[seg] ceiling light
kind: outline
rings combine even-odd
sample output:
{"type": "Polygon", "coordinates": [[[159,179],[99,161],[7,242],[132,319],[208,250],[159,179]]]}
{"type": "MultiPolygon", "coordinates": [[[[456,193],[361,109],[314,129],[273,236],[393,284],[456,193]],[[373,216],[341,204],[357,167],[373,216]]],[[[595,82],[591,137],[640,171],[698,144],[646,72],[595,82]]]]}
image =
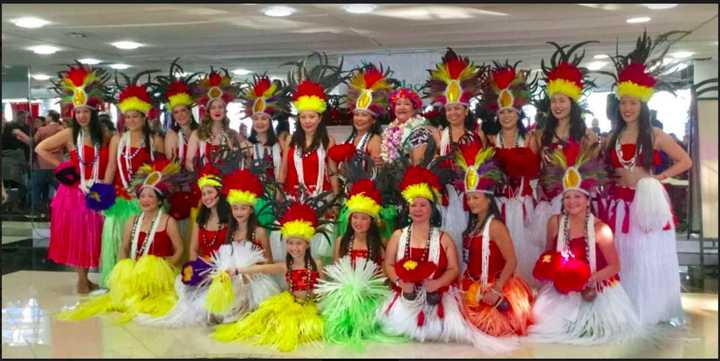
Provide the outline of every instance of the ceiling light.
{"type": "Polygon", "coordinates": [[[642,6],[652,10],[661,10],[670,9],[678,6],[678,4],[642,4],[642,6]]]}
{"type": "Polygon", "coordinates": [[[604,67],[609,63],[605,61],[594,61],[589,63],[588,62],[587,68],[592,71],[598,70],[604,67]]]}
{"type": "Polygon", "coordinates": [[[678,52],[671,53],[670,56],[671,56],[678,59],[687,58],[695,54],[694,52],[688,51],[676,51],[678,52]]]}
{"type": "Polygon", "coordinates": [[[246,69],[240,68],[232,70],[232,72],[233,74],[241,76],[251,74],[249,73],[253,73],[251,71],[246,69]]]}
{"type": "Polygon", "coordinates": [[[264,14],[267,16],[276,17],[283,17],[291,15],[295,12],[295,9],[290,7],[284,6],[273,6],[264,10],[264,14]]]}
{"type": "Polygon", "coordinates": [[[102,62],[101,60],[93,58],[84,58],[78,60],[80,63],[90,65],[96,65],[102,62]]]}
{"type": "Polygon", "coordinates": [[[377,7],[376,5],[370,4],[348,4],[350,5],[345,5],[343,6],[346,12],[356,14],[364,14],[369,13],[376,9],[377,7]]]}
{"type": "Polygon", "coordinates": [[[652,19],[649,17],[636,17],[632,18],[628,18],[626,21],[628,23],[632,24],[641,23],[645,23],[650,21],[652,19]]]}
{"type": "Polygon", "coordinates": [[[117,48],[125,50],[130,50],[138,48],[142,46],[143,46],[143,44],[132,41],[118,41],[110,44],[114,46],[117,48]]]}
{"type": "Polygon", "coordinates": [[[131,65],[121,63],[117,63],[115,64],[111,64],[110,67],[117,70],[124,70],[129,68],[130,66],[131,65]]]}
{"type": "Polygon", "coordinates": [[[60,49],[54,46],[48,45],[39,45],[37,46],[29,47],[28,50],[30,50],[37,54],[42,55],[46,55],[53,54],[58,51],[60,50],[60,49]]]}
{"type": "Polygon", "coordinates": [[[598,54],[593,56],[594,59],[608,59],[609,57],[609,55],[605,54],[598,54]]]}
{"type": "Polygon", "coordinates": [[[43,19],[38,18],[34,17],[24,17],[11,20],[16,26],[20,27],[33,29],[42,27],[46,25],[50,24],[50,22],[43,19]]]}
{"type": "Polygon", "coordinates": [[[41,81],[49,80],[50,78],[50,76],[46,74],[38,73],[36,74],[31,75],[32,78],[36,80],[41,81]]]}

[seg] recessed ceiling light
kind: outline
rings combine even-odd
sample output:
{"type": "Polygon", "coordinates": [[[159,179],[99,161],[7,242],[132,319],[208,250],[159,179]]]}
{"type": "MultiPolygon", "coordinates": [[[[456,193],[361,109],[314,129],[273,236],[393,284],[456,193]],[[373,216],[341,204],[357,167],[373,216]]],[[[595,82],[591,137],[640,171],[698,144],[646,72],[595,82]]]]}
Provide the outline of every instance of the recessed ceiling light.
{"type": "Polygon", "coordinates": [[[587,68],[592,71],[598,70],[604,67],[609,63],[605,61],[594,61],[589,63],[588,62],[587,68]]]}
{"type": "Polygon", "coordinates": [[[50,79],[50,76],[46,74],[39,73],[31,75],[32,78],[39,81],[44,81],[50,79]]]}
{"type": "Polygon", "coordinates": [[[102,62],[101,60],[93,58],[82,58],[84,59],[79,59],[78,61],[83,64],[94,65],[96,65],[102,62]]]}
{"type": "Polygon", "coordinates": [[[695,54],[694,52],[690,51],[676,51],[678,52],[671,53],[670,56],[671,56],[678,59],[687,58],[695,54]]]}
{"type": "Polygon", "coordinates": [[[364,14],[369,13],[376,9],[378,5],[368,4],[349,4],[343,6],[346,12],[352,13],[355,14],[364,14]]]}
{"type": "Polygon", "coordinates": [[[143,44],[132,41],[118,41],[110,44],[114,46],[117,48],[125,50],[129,50],[136,49],[142,46],[143,46],[143,44]]]}
{"type": "Polygon", "coordinates": [[[115,64],[111,64],[110,67],[117,70],[124,70],[129,68],[130,66],[131,65],[121,63],[117,63],[115,64]]]}
{"type": "Polygon", "coordinates": [[[37,45],[39,46],[34,46],[27,48],[27,49],[32,51],[37,54],[42,55],[46,55],[53,54],[58,51],[60,50],[60,49],[54,46],[48,45],[37,45]]]}
{"type": "Polygon", "coordinates": [[[609,55],[605,54],[598,54],[593,56],[594,59],[608,59],[609,57],[609,55]]]}
{"type": "Polygon", "coordinates": [[[34,17],[22,17],[15,19],[11,20],[16,26],[31,29],[40,28],[46,25],[50,24],[50,22],[43,19],[38,18],[34,17]]]}
{"type": "Polygon", "coordinates": [[[650,21],[652,19],[649,17],[636,17],[632,18],[628,18],[626,21],[628,23],[632,24],[641,23],[645,23],[650,21]]]}
{"type": "Polygon", "coordinates": [[[242,76],[243,75],[247,75],[253,72],[250,72],[252,71],[246,69],[240,68],[232,70],[232,72],[233,74],[242,76]]]}
{"type": "Polygon", "coordinates": [[[264,10],[264,14],[267,16],[276,17],[283,17],[291,15],[295,12],[295,9],[290,7],[284,6],[273,6],[264,10]]]}
{"type": "Polygon", "coordinates": [[[670,9],[678,6],[678,4],[642,4],[642,6],[652,10],[661,10],[670,9]]]}

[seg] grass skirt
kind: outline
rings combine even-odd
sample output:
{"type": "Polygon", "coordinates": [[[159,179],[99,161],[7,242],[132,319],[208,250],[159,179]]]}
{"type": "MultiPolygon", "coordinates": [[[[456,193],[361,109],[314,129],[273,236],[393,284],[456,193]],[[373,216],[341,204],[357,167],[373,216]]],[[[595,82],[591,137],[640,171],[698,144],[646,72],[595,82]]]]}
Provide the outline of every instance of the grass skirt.
{"type": "Polygon", "coordinates": [[[296,302],[293,296],[290,292],[285,291],[272,297],[261,303],[258,309],[237,322],[218,326],[210,337],[226,343],[237,340],[252,340],[255,344],[264,345],[271,345],[282,352],[294,351],[299,344],[321,341],[323,337],[323,321],[314,302],[310,301],[305,303],[296,302]]]}
{"type": "MultiPolygon", "coordinates": [[[[456,245],[456,249],[459,251],[463,249],[463,233],[467,227],[468,223],[468,213],[464,208],[464,198],[463,193],[458,193],[454,187],[450,185],[447,185],[448,197],[448,207],[440,207],[442,222],[441,230],[447,233],[452,238],[456,245]]],[[[461,272],[465,271],[461,268],[461,272]]]]}
{"type": "Polygon", "coordinates": [[[355,267],[352,266],[349,256],[341,258],[337,263],[325,267],[328,280],[321,280],[316,292],[320,297],[319,307],[325,323],[324,339],[333,343],[360,345],[366,340],[383,340],[375,315],[383,300],[391,293],[385,284],[385,278],[375,263],[364,258],[357,258],[355,267]]]}
{"type": "Polygon", "coordinates": [[[108,278],[109,292],[90,299],[71,310],[62,312],[57,315],[57,319],[68,321],[84,320],[99,314],[111,312],[118,312],[122,314],[120,322],[127,322],[139,314],[147,314],[158,317],[168,312],[176,301],[175,291],[172,284],[177,270],[164,259],[153,255],[147,255],[142,257],[137,261],[130,259],[124,259],[117,263],[108,278]]]}
{"type": "Polygon", "coordinates": [[[117,261],[117,254],[122,243],[122,239],[126,222],[133,216],[142,213],[137,199],[128,200],[118,196],[113,206],[104,212],[105,217],[105,221],[102,232],[102,242],[100,268],[100,286],[109,289],[108,278],[117,261]]]}
{"type": "Polygon", "coordinates": [[[103,216],[86,206],[85,196],[77,186],[70,186],[60,183],[51,204],[50,242],[48,252],[48,258],[56,263],[82,268],[94,268],[98,267],[101,251],[101,240],[103,228],[103,216]]]}
{"type": "Polygon", "coordinates": [[[638,316],[622,285],[618,281],[614,281],[598,292],[596,298],[590,302],[584,301],[579,292],[572,292],[566,295],[558,293],[552,284],[547,284],[541,289],[533,309],[533,317],[535,324],[529,328],[530,340],[536,342],[563,343],[582,345],[588,345],[627,341],[643,335],[643,329],[638,316]]]}
{"type": "Polygon", "coordinates": [[[482,302],[477,302],[468,298],[475,297],[474,287],[472,287],[470,293],[466,293],[463,299],[462,309],[466,319],[474,326],[483,332],[491,336],[526,336],[528,328],[532,322],[532,291],[529,287],[521,278],[512,276],[506,283],[503,288],[503,295],[510,305],[510,309],[504,312],[482,302]]]}
{"type": "Polygon", "coordinates": [[[539,243],[542,238],[533,235],[531,226],[534,219],[534,209],[532,197],[528,196],[524,196],[520,198],[496,197],[498,207],[502,212],[504,209],[504,222],[510,232],[517,259],[517,268],[516,273],[532,287],[537,288],[540,286],[535,280],[532,273],[535,262],[538,258],[545,246],[545,242],[539,243]]]}

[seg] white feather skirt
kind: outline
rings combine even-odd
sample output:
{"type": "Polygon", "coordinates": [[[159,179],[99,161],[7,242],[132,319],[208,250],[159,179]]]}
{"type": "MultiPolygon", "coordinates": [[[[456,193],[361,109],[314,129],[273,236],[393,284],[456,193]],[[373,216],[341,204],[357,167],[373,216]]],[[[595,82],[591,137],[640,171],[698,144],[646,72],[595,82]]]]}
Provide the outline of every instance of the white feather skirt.
{"type": "Polygon", "coordinates": [[[467,227],[469,219],[468,214],[464,208],[463,193],[458,193],[454,187],[447,185],[448,197],[448,207],[439,207],[441,213],[442,223],[441,230],[447,233],[453,240],[458,251],[461,252],[463,248],[463,233],[467,227]]]}
{"type": "Polygon", "coordinates": [[[537,238],[534,240],[531,227],[533,221],[534,213],[533,200],[529,195],[518,198],[497,197],[498,208],[502,210],[504,205],[505,211],[505,224],[510,232],[517,259],[517,265],[516,274],[518,274],[533,288],[537,288],[541,285],[535,279],[532,274],[535,263],[544,248],[544,244],[540,245],[537,238]]]}

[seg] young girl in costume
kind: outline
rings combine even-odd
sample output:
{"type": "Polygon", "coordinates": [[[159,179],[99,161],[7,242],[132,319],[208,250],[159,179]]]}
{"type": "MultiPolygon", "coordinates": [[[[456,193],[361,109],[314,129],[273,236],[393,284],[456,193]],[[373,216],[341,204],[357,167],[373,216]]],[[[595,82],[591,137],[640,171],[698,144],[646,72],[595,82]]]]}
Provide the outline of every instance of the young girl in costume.
{"type": "MultiPolygon", "coordinates": [[[[613,57],[617,68],[615,91],[619,104],[607,146],[608,162],[614,171],[614,177],[609,190],[610,201],[608,222],[615,234],[621,268],[620,274],[623,284],[635,306],[643,323],[649,325],[666,322],[674,326],[684,324],[681,300],[681,285],[674,224],[670,201],[661,181],[687,171],[693,165],[690,156],[668,134],[650,124],[648,103],[656,88],[668,87],[657,76],[665,71],[665,66],[655,66],[663,61],[662,57],[650,58],[654,51],[664,55],[669,45],[659,46],[658,39],[655,44],[644,33],[633,51],[626,56],[613,57]],[[653,170],[660,160],[659,151],[665,152],[673,160],[673,165],[659,174],[654,174],[653,170]],[[646,69],[653,69],[652,74],[646,69]]],[[[664,34],[657,37],[662,40],[664,34]]]]}
{"type": "Polygon", "coordinates": [[[168,178],[179,171],[179,165],[165,160],[159,160],[151,164],[147,164],[139,169],[134,180],[136,197],[140,200],[141,214],[130,218],[125,227],[123,240],[118,253],[118,261],[108,277],[109,293],[93,298],[69,311],[61,312],[57,317],[61,320],[82,320],[105,312],[120,312],[122,316],[121,321],[127,321],[140,314],[147,314],[155,317],[162,316],[170,310],[176,299],[173,281],[177,273],[176,266],[182,254],[182,242],[175,220],[164,213],[161,207],[164,199],[168,193],[168,178]]]}
{"type": "Polygon", "coordinates": [[[163,158],[162,152],[164,148],[163,138],[158,135],[152,135],[148,121],[147,116],[153,105],[146,84],[138,84],[138,79],[149,72],[142,72],[137,74],[119,94],[118,107],[123,116],[126,131],[113,136],[110,143],[110,162],[108,167],[115,173],[114,180],[116,194],[115,203],[104,212],[105,220],[103,231],[101,257],[101,286],[107,286],[107,279],[116,262],[124,228],[129,218],[140,213],[140,208],[136,197],[130,186],[135,173],[143,164],[153,162],[159,158],[163,158]]]}
{"type": "Polygon", "coordinates": [[[250,266],[236,269],[236,273],[247,274],[260,272],[265,273],[284,273],[289,290],[276,295],[261,303],[258,309],[235,323],[218,326],[212,334],[213,339],[225,342],[237,340],[252,340],[255,344],[272,345],[282,352],[293,351],[299,344],[320,341],[323,336],[323,321],[318,311],[315,301],[315,292],[322,269],[322,263],[314,259],[311,254],[309,241],[315,234],[318,223],[316,211],[306,204],[292,203],[280,220],[282,237],[287,241],[286,262],[250,266]]]}
{"type": "Polygon", "coordinates": [[[55,262],[75,267],[78,274],[77,293],[85,294],[99,287],[88,279],[88,269],[97,267],[99,263],[103,222],[103,217],[100,213],[86,204],[86,197],[93,185],[102,183],[105,187],[112,182],[112,172],[108,171],[108,141],[103,136],[98,116],[98,108],[107,99],[105,85],[108,77],[102,69],[96,69],[78,64],[61,73],[61,78],[56,88],[62,97],[63,103],[72,105],[73,121],[70,127],[44,140],[35,147],[39,157],[55,165],[57,175],[69,172],[80,176],[63,181],[65,177],[59,177],[60,181],[57,191],[51,203],[50,243],[48,253],[48,257],[55,262]],[[52,151],[61,147],[69,150],[71,161],[64,166],[51,155],[52,151]],[[73,169],[62,172],[64,168],[73,169]]]}
{"type": "Polygon", "coordinates": [[[523,279],[514,275],[517,264],[513,243],[509,231],[501,221],[497,205],[493,198],[496,186],[502,175],[493,158],[494,148],[481,149],[479,144],[461,145],[456,160],[460,168],[465,171],[464,183],[464,194],[471,214],[470,223],[464,235],[462,257],[466,267],[462,277],[461,285],[464,292],[462,307],[466,319],[479,330],[491,336],[525,336],[531,321],[532,291],[523,279]]]}
{"type": "Polygon", "coordinates": [[[197,181],[197,185],[201,192],[201,203],[196,221],[196,225],[193,227],[189,253],[190,261],[194,261],[199,257],[208,258],[212,253],[217,251],[227,238],[227,227],[231,216],[229,206],[226,201],[225,195],[222,193],[223,185],[220,171],[211,164],[206,164],[200,171],[200,176],[197,181]]]}
{"type": "Polygon", "coordinates": [[[531,340],[539,342],[569,343],[582,345],[626,341],[640,335],[641,329],[640,320],[618,277],[618,272],[621,268],[610,228],[592,214],[590,207],[590,197],[595,188],[605,177],[603,165],[597,158],[592,159],[592,150],[580,151],[580,146],[575,144],[553,152],[551,166],[541,180],[549,188],[562,188],[563,209],[561,214],[552,216],[548,223],[546,252],[541,255],[536,264],[534,274],[540,281],[549,281],[540,291],[533,309],[534,324],[529,329],[531,340]]]}
{"type": "Polygon", "coordinates": [[[327,279],[321,281],[317,291],[321,298],[319,304],[325,323],[324,334],[326,340],[335,343],[359,344],[366,340],[378,337],[380,329],[375,317],[377,309],[389,293],[381,267],[384,249],[378,224],[381,205],[380,194],[371,180],[363,179],[353,183],[346,203],[349,226],[343,235],[335,241],[333,264],[325,267],[327,279]]]}
{"type": "Polygon", "coordinates": [[[267,262],[270,258],[265,230],[257,225],[254,208],[259,198],[263,193],[263,187],[257,177],[248,170],[237,170],[225,177],[223,190],[232,209],[233,217],[230,222],[227,238],[217,251],[212,252],[209,256],[198,258],[194,261],[186,263],[175,282],[175,286],[179,299],[172,310],[166,315],[160,318],[147,318],[137,319],[140,323],[153,326],[178,327],[204,325],[232,322],[252,311],[265,299],[280,292],[279,286],[266,275],[238,276],[227,272],[232,269],[267,262]]]}

